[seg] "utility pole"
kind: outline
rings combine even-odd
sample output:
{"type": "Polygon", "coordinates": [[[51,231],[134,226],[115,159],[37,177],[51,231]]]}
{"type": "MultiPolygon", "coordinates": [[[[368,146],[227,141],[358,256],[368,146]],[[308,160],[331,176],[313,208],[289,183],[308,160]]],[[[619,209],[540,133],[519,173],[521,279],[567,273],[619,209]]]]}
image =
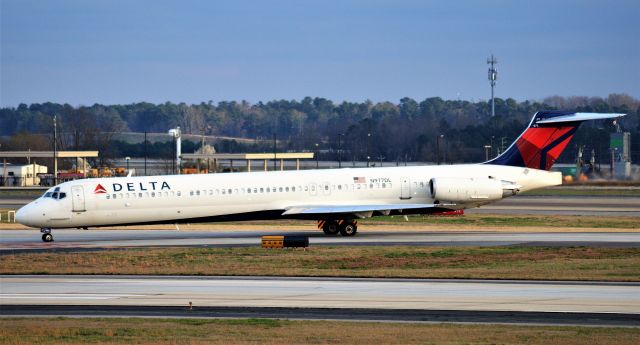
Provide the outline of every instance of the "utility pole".
{"type": "Polygon", "coordinates": [[[490,58],[487,59],[487,64],[491,65],[488,71],[488,80],[490,81],[491,89],[491,116],[494,117],[495,115],[495,105],[494,92],[494,88],[496,84],[497,76],[497,71],[495,67],[498,61],[497,60],[492,54],[490,58]]]}
{"type": "Polygon", "coordinates": [[[338,133],[338,156],[339,168],[341,168],[342,152],[342,148],[341,137],[345,134],[340,133],[339,135],[338,133]]]}
{"type": "Polygon", "coordinates": [[[144,135],[144,173],[146,177],[147,175],[147,133],[145,130],[144,135]]]}
{"type": "Polygon", "coordinates": [[[53,157],[54,181],[54,185],[57,185],[57,133],[57,115],[54,114],[53,121],[54,132],[53,145],[53,157]]]}
{"type": "Polygon", "coordinates": [[[277,162],[276,158],[277,148],[277,137],[275,131],[273,134],[273,151],[274,155],[273,166],[273,170],[276,171],[277,169],[277,162]]]}

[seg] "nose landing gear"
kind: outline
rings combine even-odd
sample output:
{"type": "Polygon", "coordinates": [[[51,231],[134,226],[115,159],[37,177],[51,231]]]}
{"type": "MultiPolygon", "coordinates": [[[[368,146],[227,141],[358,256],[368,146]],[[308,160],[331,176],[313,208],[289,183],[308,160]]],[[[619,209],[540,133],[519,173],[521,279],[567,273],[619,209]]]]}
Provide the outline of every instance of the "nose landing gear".
{"type": "Polygon", "coordinates": [[[45,242],[52,242],[53,240],[53,236],[51,233],[51,229],[49,228],[42,228],[40,231],[43,233],[42,237],[42,241],[45,242]]]}

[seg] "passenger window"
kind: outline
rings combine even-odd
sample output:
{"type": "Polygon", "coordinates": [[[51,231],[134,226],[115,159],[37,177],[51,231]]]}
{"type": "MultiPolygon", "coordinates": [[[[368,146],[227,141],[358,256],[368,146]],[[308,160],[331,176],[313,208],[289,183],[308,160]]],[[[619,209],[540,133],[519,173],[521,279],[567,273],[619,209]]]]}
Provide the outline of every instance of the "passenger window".
{"type": "Polygon", "coordinates": [[[283,187],[279,187],[279,192],[283,192],[283,187]]]}
{"type": "Polygon", "coordinates": [[[382,183],[382,188],[386,188],[386,184],[384,183],[382,183]]]}
{"type": "Polygon", "coordinates": [[[180,197],[181,195],[181,191],[177,191],[177,196],[180,197]]]}
{"type": "Polygon", "coordinates": [[[285,189],[286,192],[289,192],[289,188],[288,185],[285,189]]]}
{"type": "Polygon", "coordinates": [[[369,187],[371,189],[373,189],[374,185],[372,184],[370,184],[369,187]]]}
{"type": "Polygon", "coordinates": [[[295,192],[295,186],[292,187],[292,192],[295,192]]]}
{"type": "Polygon", "coordinates": [[[257,193],[257,188],[253,188],[253,193],[257,193]]]}
{"type": "Polygon", "coordinates": [[[342,185],[338,185],[338,190],[341,190],[342,189],[342,185]]]}
{"type": "Polygon", "coordinates": [[[151,197],[155,197],[155,192],[151,192],[151,197]]]}
{"type": "Polygon", "coordinates": [[[106,199],[110,199],[110,195],[108,194],[106,194],[106,199]]]}
{"type": "Polygon", "coordinates": [[[264,192],[264,188],[260,188],[260,193],[263,193],[264,192]]]}
{"type": "Polygon", "coordinates": [[[250,194],[251,192],[251,188],[247,188],[247,193],[250,194]]]}
{"type": "Polygon", "coordinates": [[[142,198],[143,197],[143,193],[140,192],[138,195],[139,198],[142,198]]]}
{"type": "Polygon", "coordinates": [[[420,188],[424,188],[424,182],[420,182],[420,188]]]}
{"type": "Polygon", "coordinates": [[[116,199],[117,198],[117,194],[114,193],[113,195],[113,199],[116,199]]]}

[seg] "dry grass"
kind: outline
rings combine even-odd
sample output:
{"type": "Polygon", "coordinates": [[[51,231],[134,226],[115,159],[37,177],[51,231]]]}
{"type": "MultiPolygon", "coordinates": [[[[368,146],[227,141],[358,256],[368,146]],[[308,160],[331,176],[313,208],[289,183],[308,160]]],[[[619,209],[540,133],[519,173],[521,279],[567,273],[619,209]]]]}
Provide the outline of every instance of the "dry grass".
{"type": "Polygon", "coordinates": [[[591,280],[614,281],[640,281],[640,248],[534,247],[429,247],[394,246],[390,247],[319,247],[306,250],[246,248],[160,248],[71,253],[27,253],[1,256],[0,274],[131,274],[154,275],[205,275],[314,276],[437,278],[525,279],[542,280],[591,280]]]}
{"type": "Polygon", "coordinates": [[[345,344],[552,344],[613,344],[617,345],[638,344],[640,329],[581,327],[432,324],[312,321],[292,321],[259,319],[237,320],[187,319],[102,319],[91,318],[75,319],[66,318],[44,319],[4,318],[0,325],[0,344],[113,344],[118,343],[141,344],[345,344]]]}

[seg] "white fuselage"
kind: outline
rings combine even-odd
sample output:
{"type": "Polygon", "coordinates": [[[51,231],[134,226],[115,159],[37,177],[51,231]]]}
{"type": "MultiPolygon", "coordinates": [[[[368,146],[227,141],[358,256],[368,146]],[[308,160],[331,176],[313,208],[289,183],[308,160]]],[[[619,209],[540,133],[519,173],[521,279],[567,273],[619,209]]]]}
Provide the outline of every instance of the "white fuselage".
{"type": "MultiPolygon", "coordinates": [[[[197,221],[212,217],[249,214],[259,218],[279,218],[284,210],[291,207],[330,205],[430,204],[434,202],[429,191],[429,180],[437,177],[460,178],[492,178],[519,184],[519,191],[523,191],[561,184],[561,175],[557,173],[527,168],[481,164],[457,165],[319,170],[214,174],[103,178],[79,180],[63,183],[57,186],[58,192],[67,194],[64,198],[41,197],[18,211],[17,218],[20,223],[33,227],[48,228],[90,227],[107,225],[197,221]]],[[[462,204],[458,203],[454,208],[459,209],[479,206],[488,202],[480,200],[462,204]]],[[[55,192],[53,187],[48,193],[55,192]]]]}

